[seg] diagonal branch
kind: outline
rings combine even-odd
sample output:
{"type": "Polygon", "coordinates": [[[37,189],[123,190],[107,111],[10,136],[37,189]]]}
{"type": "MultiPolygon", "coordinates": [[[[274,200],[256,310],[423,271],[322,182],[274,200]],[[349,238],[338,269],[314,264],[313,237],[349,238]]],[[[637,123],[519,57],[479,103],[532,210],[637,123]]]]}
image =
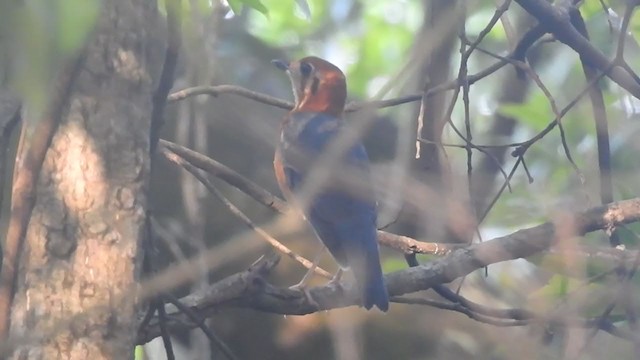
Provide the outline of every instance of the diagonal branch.
{"type": "Polygon", "coordinates": [[[637,82],[638,76],[627,68],[619,65],[610,66],[613,61],[603,54],[603,53],[593,46],[590,41],[579,33],[571,23],[569,9],[562,6],[553,5],[545,0],[516,0],[516,2],[530,14],[537,19],[542,26],[557,39],[561,42],[567,45],[577,52],[586,64],[606,73],[609,78],[617,84],[628,91],[633,96],[640,99],[640,83],[637,82]]]}
{"type": "MultiPolygon", "coordinates": [[[[161,150],[166,149],[182,158],[192,165],[212,175],[217,177],[240,190],[251,197],[259,203],[279,213],[284,214],[288,212],[289,208],[286,202],[270,193],[255,183],[234,171],[234,170],[202,154],[177,144],[161,139],[160,142],[161,150]]],[[[378,231],[378,239],[381,244],[391,248],[396,249],[404,253],[415,253],[439,255],[444,255],[460,247],[459,245],[454,244],[423,242],[411,238],[382,231],[378,231]]]]}
{"type": "Polygon", "coordinates": [[[317,274],[326,278],[331,279],[332,275],[320,267],[313,264],[313,262],[299,255],[292,251],[276,239],[263,229],[255,224],[223,195],[209,180],[198,172],[198,169],[179,156],[167,149],[163,149],[162,153],[166,159],[182,167],[190,173],[207,188],[207,190],[219,200],[222,201],[231,213],[242,221],[247,226],[254,231],[271,246],[289,257],[293,260],[298,262],[306,268],[313,271],[317,274]]]}

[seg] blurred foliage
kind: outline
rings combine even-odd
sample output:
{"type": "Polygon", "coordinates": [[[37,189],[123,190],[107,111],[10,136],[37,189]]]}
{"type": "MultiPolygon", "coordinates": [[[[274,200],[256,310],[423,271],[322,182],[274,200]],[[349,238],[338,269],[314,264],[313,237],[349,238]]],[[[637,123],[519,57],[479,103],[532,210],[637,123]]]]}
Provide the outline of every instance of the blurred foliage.
{"type": "Polygon", "coordinates": [[[301,9],[293,5],[293,1],[264,1],[273,14],[269,19],[248,13],[248,31],[272,46],[290,48],[289,57],[296,58],[312,54],[326,58],[337,64],[346,71],[349,81],[348,85],[351,96],[361,97],[372,94],[382,81],[388,80],[393,71],[406,61],[405,57],[413,42],[413,37],[422,20],[421,7],[418,1],[395,1],[373,0],[362,3],[351,0],[330,2],[321,0],[312,0],[307,2],[312,16],[308,20],[301,9]],[[377,74],[374,79],[370,74],[377,74]]]}
{"type": "MultiPolygon", "coordinates": [[[[186,40],[175,88],[213,83],[231,83],[290,99],[287,81],[268,64],[275,55],[293,59],[312,54],[329,59],[346,72],[351,100],[364,100],[389,87],[386,97],[416,93],[422,89],[399,79],[417,77],[417,71],[401,74],[414,49],[425,47],[434,39],[418,37],[429,1],[405,0],[228,0],[229,8],[209,0],[182,1],[186,40]],[[206,77],[192,69],[209,67],[213,76],[206,77]]],[[[566,158],[557,128],[528,149],[525,158],[533,183],[520,168],[510,183],[512,192],[505,191],[482,224],[480,231],[488,239],[549,220],[558,211],[580,211],[599,204],[597,154],[591,106],[587,97],[561,120],[569,148],[580,172],[576,172],[566,158]]],[[[0,3],[0,43],[5,53],[12,52],[10,81],[35,108],[45,105],[51,79],[62,59],[80,47],[99,18],[100,0],[27,0],[18,5],[0,3]]],[[[401,358],[480,358],[513,359],[511,342],[541,345],[526,332],[503,330],[439,310],[396,306],[386,317],[356,318],[363,359],[401,358]]],[[[166,137],[174,137],[176,123],[201,116],[210,136],[206,145],[207,153],[270,190],[277,192],[271,169],[272,152],[283,111],[222,94],[219,98],[198,98],[185,102],[187,110],[176,105],[168,107],[166,137]]],[[[589,280],[611,267],[587,260],[576,274],[576,265],[565,258],[542,255],[523,261],[489,266],[489,276],[468,279],[461,291],[492,306],[519,307],[550,310],[568,298],[588,290],[598,294],[617,284],[611,275],[589,280]]],[[[269,357],[285,360],[317,353],[317,358],[327,358],[339,350],[331,333],[337,324],[326,314],[315,314],[301,320],[247,312],[218,315],[215,325],[243,358],[269,357]]],[[[496,145],[525,141],[543,130],[555,117],[548,97],[533,84],[522,103],[502,103],[499,96],[507,78],[517,76],[512,66],[508,67],[470,87],[469,109],[475,143],[496,145]],[[497,140],[489,132],[495,114],[507,115],[517,121],[514,132],[497,140]]],[[[640,195],[639,103],[606,79],[597,84],[603,90],[608,113],[616,200],[640,195]]],[[[535,50],[545,54],[533,67],[560,110],[586,85],[577,55],[559,43],[540,43],[535,50]]],[[[152,200],[158,217],[182,242],[187,256],[198,251],[187,223],[178,172],[160,163],[152,200]]],[[[613,13],[605,14],[599,0],[585,0],[581,7],[593,45],[613,57],[620,37],[618,29],[626,4],[624,0],[609,1],[613,13]]],[[[374,141],[366,141],[373,158],[390,163],[403,153],[397,150],[398,127],[416,120],[408,116],[417,112],[417,103],[377,111],[385,116],[374,141]]],[[[207,246],[216,246],[246,228],[222,206],[209,198],[202,210],[207,246]]],[[[465,25],[467,37],[473,41],[494,14],[496,1],[468,2],[465,25]]],[[[634,16],[624,40],[626,61],[636,69],[640,66],[640,16],[634,16]]],[[[223,187],[224,193],[258,223],[274,216],[234,189],[223,187]]],[[[479,46],[502,56],[513,48],[500,21],[479,46]]],[[[465,180],[467,160],[463,150],[446,148],[451,169],[456,177],[465,180]]],[[[212,275],[212,280],[246,267],[258,254],[242,254],[237,263],[212,275]]],[[[620,233],[625,246],[637,248],[640,224],[632,224],[620,233]]],[[[388,253],[383,262],[385,273],[406,268],[400,253],[388,253]]],[[[470,73],[478,72],[496,60],[478,52],[469,61],[470,73]]],[[[594,316],[606,306],[608,299],[584,303],[577,315],[594,316]]],[[[275,276],[292,280],[301,271],[299,267],[284,263],[275,276]]],[[[459,99],[452,114],[452,123],[463,130],[464,108],[459,99]]],[[[605,234],[594,233],[581,240],[583,244],[607,246],[605,234]]],[[[457,39],[451,58],[453,79],[458,71],[459,45],[457,39]]],[[[519,8],[513,3],[507,14],[512,24],[520,21],[519,8]]],[[[447,127],[444,142],[462,144],[463,140],[447,127]]],[[[309,248],[292,238],[292,248],[308,254],[309,248]]],[[[508,172],[515,162],[508,149],[504,169],[508,172]]],[[[159,1],[159,8],[163,14],[166,0],[159,1]]],[[[428,262],[432,256],[420,256],[420,262],[428,262]]],[[[485,155],[473,153],[474,163],[485,155]]],[[[499,174],[496,186],[505,181],[499,174]]],[[[167,262],[175,259],[165,254],[167,262]]]]}
{"type": "Polygon", "coordinates": [[[134,356],[134,360],[144,360],[145,358],[144,346],[136,346],[135,349],[134,356]]]}
{"type": "Polygon", "coordinates": [[[229,0],[227,1],[233,12],[238,14],[244,6],[246,6],[252,9],[256,10],[264,15],[268,18],[269,11],[261,1],[257,0],[229,0]]]}
{"type": "Polygon", "coordinates": [[[99,11],[100,4],[99,0],[59,0],[43,1],[31,0],[20,2],[4,2],[0,5],[1,39],[3,51],[11,53],[11,60],[7,59],[10,64],[5,63],[1,64],[5,69],[9,66],[9,80],[20,93],[24,97],[28,98],[35,113],[44,107],[49,94],[52,78],[63,61],[83,44],[95,24],[99,11]]]}

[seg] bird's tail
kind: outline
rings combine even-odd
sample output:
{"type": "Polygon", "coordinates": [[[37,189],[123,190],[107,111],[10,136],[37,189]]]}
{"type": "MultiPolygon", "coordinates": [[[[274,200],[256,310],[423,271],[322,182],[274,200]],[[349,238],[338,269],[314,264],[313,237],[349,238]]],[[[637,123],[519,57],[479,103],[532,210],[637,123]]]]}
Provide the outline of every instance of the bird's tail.
{"type": "Polygon", "coordinates": [[[352,269],[360,290],[362,301],[362,305],[368,310],[375,306],[385,313],[389,307],[389,300],[380,263],[379,254],[377,243],[375,243],[369,248],[365,249],[357,261],[352,265],[352,269]]]}

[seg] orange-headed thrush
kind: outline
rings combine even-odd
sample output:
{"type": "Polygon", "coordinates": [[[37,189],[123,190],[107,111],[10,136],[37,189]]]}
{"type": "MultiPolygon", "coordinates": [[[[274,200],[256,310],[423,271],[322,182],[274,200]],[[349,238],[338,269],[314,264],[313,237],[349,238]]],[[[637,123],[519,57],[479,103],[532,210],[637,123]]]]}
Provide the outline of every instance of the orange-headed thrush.
{"type": "Polygon", "coordinates": [[[380,263],[376,229],[377,214],[375,197],[370,178],[368,156],[364,147],[360,142],[352,143],[326,171],[355,174],[358,179],[355,186],[331,180],[332,186],[321,186],[315,191],[304,205],[300,203],[302,185],[311,180],[306,177],[322,153],[329,149],[344,127],[342,118],[346,99],[346,82],[344,74],[335,65],[316,57],[308,57],[289,63],[277,59],[273,63],[279,68],[287,72],[292,83],[296,106],[286,117],[283,123],[274,161],[275,172],[280,187],[287,200],[302,206],[302,212],[322,242],[327,247],[342,269],[352,268],[363,306],[367,309],[377,306],[382,311],[388,311],[389,302],[380,263]],[[358,191],[352,191],[354,187],[358,187],[358,191]]]}

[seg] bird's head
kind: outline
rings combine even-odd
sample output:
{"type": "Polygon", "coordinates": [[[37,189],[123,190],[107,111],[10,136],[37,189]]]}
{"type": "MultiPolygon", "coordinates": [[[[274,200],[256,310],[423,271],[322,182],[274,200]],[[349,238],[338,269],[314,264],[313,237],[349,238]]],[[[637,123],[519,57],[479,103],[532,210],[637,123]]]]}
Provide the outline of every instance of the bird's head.
{"type": "Polygon", "coordinates": [[[340,116],[343,112],[346,99],[346,83],[345,76],[339,68],[332,64],[324,60],[317,57],[306,57],[297,61],[288,62],[281,60],[274,60],[273,63],[280,69],[286,71],[290,78],[292,84],[295,100],[295,107],[293,111],[300,111],[325,113],[336,116],[340,116]]]}

